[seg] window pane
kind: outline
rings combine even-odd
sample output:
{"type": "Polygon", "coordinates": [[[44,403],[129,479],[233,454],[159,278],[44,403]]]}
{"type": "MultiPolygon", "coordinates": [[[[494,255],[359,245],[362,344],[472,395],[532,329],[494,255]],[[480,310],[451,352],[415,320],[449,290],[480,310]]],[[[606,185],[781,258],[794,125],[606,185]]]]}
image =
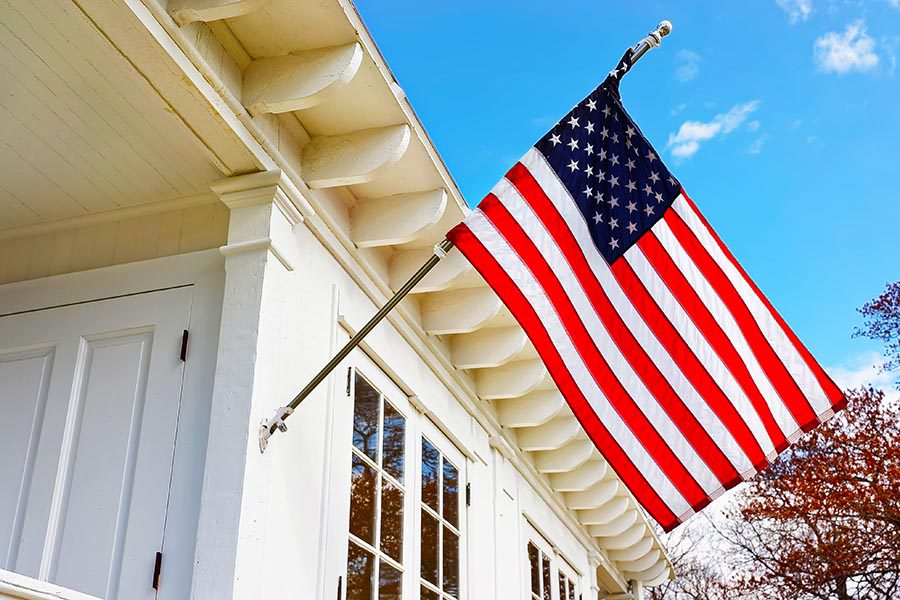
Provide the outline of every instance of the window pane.
{"type": "Polygon", "coordinates": [[[424,508],[421,512],[422,525],[421,540],[421,574],[422,578],[438,586],[438,563],[439,525],[436,519],[429,514],[424,508]]]}
{"type": "Polygon", "coordinates": [[[403,522],[403,507],[404,493],[386,480],[383,479],[382,488],[381,511],[381,527],[380,532],[381,542],[380,549],[393,559],[402,562],[403,522]]]}
{"type": "Polygon", "coordinates": [[[376,490],[375,484],[376,476],[375,470],[354,454],[351,477],[350,532],[366,542],[374,545],[375,496],[376,490]]]}
{"type": "Polygon", "coordinates": [[[560,572],[559,575],[559,600],[566,600],[567,594],[567,582],[566,578],[564,574],[560,572]]]}
{"type": "Polygon", "coordinates": [[[379,571],[379,600],[401,600],[402,584],[402,573],[386,562],[381,561],[379,571]]]}
{"type": "Polygon", "coordinates": [[[404,477],[405,423],[405,418],[388,402],[384,402],[383,445],[382,455],[383,467],[388,473],[403,483],[404,477]]]}
{"type": "Polygon", "coordinates": [[[355,391],[353,437],[353,444],[373,460],[377,462],[378,431],[379,413],[379,393],[362,377],[357,373],[355,377],[355,391]]]}
{"type": "Polygon", "coordinates": [[[529,542],[528,547],[528,552],[530,565],[531,579],[531,588],[532,592],[539,595],[540,593],[540,563],[539,552],[536,546],[529,542]]]}
{"type": "Polygon", "coordinates": [[[551,581],[550,560],[546,555],[542,555],[542,571],[543,593],[543,600],[551,600],[551,581]]]}
{"type": "Polygon", "coordinates": [[[454,526],[458,527],[459,509],[459,479],[458,472],[455,466],[445,459],[443,465],[443,517],[454,526]]]}
{"type": "Polygon", "coordinates": [[[422,585],[421,589],[420,600],[439,600],[439,595],[435,592],[428,588],[422,585]]]}
{"type": "Polygon", "coordinates": [[[448,528],[444,526],[443,537],[443,591],[448,594],[454,597],[458,597],[459,593],[459,540],[456,534],[448,528]]]}
{"type": "Polygon", "coordinates": [[[439,512],[438,500],[439,452],[427,439],[422,438],[422,501],[435,510],[439,512]]]}
{"type": "Polygon", "coordinates": [[[570,581],[569,583],[568,600],[575,600],[575,585],[574,581],[570,581]]]}
{"type": "Polygon", "coordinates": [[[366,551],[352,542],[349,544],[347,574],[347,600],[371,600],[372,596],[372,580],[374,564],[374,557],[366,551]]]}

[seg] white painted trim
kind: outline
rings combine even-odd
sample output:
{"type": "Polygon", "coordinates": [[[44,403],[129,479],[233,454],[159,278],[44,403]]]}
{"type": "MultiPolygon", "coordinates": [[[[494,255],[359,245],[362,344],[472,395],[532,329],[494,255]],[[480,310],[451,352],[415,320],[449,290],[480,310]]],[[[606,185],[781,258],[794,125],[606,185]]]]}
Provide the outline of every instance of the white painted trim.
{"type": "Polygon", "coordinates": [[[209,192],[203,192],[182,197],[130,206],[99,212],[46,222],[41,222],[19,227],[8,228],[0,230],[0,241],[23,237],[40,235],[63,230],[82,228],[104,223],[129,219],[137,217],[217,203],[218,199],[215,195],[209,192]]]}
{"type": "Polygon", "coordinates": [[[43,278],[16,282],[0,286],[0,316],[52,307],[193,284],[207,271],[214,267],[224,265],[224,259],[216,249],[203,251],[64,274],[43,278]]]}
{"type": "Polygon", "coordinates": [[[211,183],[209,188],[232,210],[243,207],[274,203],[292,226],[304,221],[304,214],[313,214],[313,210],[300,191],[281,170],[275,169],[266,171],[221,179],[211,183]]]}
{"type": "Polygon", "coordinates": [[[288,259],[286,253],[278,248],[278,244],[270,237],[252,240],[232,243],[220,247],[219,252],[225,257],[253,252],[261,250],[268,250],[277,258],[288,271],[294,271],[294,264],[288,259]]]}
{"type": "Polygon", "coordinates": [[[178,24],[183,26],[196,21],[202,21],[206,22],[236,17],[247,14],[261,7],[268,0],[170,0],[167,7],[173,18],[178,24]]]}
{"type": "Polygon", "coordinates": [[[38,580],[10,571],[0,569],[0,595],[7,595],[25,600],[100,600],[99,598],[58,586],[54,584],[38,580]]]}
{"type": "MultiPolygon", "coordinates": [[[[331,499],[333,490],[332,475],[334,468],[335,445],[344,441],[336,439],[335,430],[335,403],[341,400],[337,397],[335,381],[339,373],[343,371],[343,364],[334,370],[326,381],[326,394],[329,401],[325,415],[326,445],[323,456],[322,465],[322,498],[320,508],[320,521],[322,529],[320,536],[320,540],[317,571],[317,588],[321,597],[325,597],[328,581],[327,577],[328,569],[328,543],[330,531],[332,504],[331,499]]],[[[332,290],[330,324],[329,354],[334,355],[339,347],[339,342],[343,342],[343,337],[340,332],[339,316],[340,312],[341,296],[339,286],[332,284],[332,290]]]]}
{"type": "Polygon", "coordinates": [[[190,318],[188,327],[190,332],[182,384],[182,399],[178,417],[166,520],[162,549],[167,559],[156,600],[176,600],[189,597],[192,584],[200,508],[202,504],[202,474],[205,468],[214,376],[217,356],[225,278],[223,259],[200,274],[194,283],[190,318]]]}

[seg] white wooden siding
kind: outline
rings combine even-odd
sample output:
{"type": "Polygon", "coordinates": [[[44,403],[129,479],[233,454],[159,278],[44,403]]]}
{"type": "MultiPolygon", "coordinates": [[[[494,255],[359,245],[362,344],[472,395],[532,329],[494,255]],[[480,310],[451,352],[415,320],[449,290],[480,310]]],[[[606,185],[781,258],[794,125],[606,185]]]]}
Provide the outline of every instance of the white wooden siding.
{"type": "Polygon", "coordinates": [[[223,204],[216,202],[128,218],[111,220],[48,232],[0,240],[0,284],[186,253],[218,247],[226,243],[229,213],[223,204]]]}

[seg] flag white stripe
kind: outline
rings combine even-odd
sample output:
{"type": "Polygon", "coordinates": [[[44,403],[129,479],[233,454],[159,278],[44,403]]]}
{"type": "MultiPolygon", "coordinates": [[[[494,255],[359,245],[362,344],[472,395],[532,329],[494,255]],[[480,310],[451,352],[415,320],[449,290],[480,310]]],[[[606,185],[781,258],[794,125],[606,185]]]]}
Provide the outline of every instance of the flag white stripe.
{"type": "Polygon", "coordinates": [[[701,270],[682,247],[665,221],[660,219],[651,229],[669,256],[696,292],[730,341],[749,370],[754,381],[766,400],[779,427],[787,438],[797,431],[798,425],[782,397],[778,394],[765,370],[761,365],[736,321],[728,308],[710,284],[701,270]]]}
{"type": "Polygon", "coordinates": [[[673,208],[684,221],[716,263],[720,267],[741,297],[765,336],[791,376],[796,381],[806,398],[812,405],[816,414],[821,414],[831,408],[827,395],[803,358],[774,317],[732,262],[723,252],[721,248],[682,195],[673,203],[673,208]]]}
{"type": "Polygon", "coordinates": [[[694,322],[657,273],[638,245],[633,245],[623,256],[629,264],[666,317],[705,367],[717,383],[724,382],[723,390],[734,403],[735,407],[750,429],[765,455],[771,459],[776,455],[775,447],[759,415],[730,370],[694,322]]]}
{"type": "MultiPolygon", "coordinates": [[[[519,224],[547,262],[575,309],[597,348],[625,390],[648,420],[656,429],[681,462],[708,496],[723,486],[724,482],[719,480],[677,426],[671,419],[620,350],[598,315],[567,259],[528,204],[508,180],[502,179],[494,188],[494,194],[519,224]]],[[[703,401],[694,396],[689,398],[706,407],[705,422],[701,422],[708,433],[727,433],[703,401]]],[[[738,455],[742,454],[733,439],[728,435],[724,441],[717,444],[721,447],[729,445],[738,455]]],[[[740,472],[748,468],[749,463],[742,469],[736,469],[740,472]]]]}
{"type": "MultiPolygon", "coordinates": [[[[648,290],[658,290],[658,294],[651,294],[665,315],[698,360],[733,405],[747,425],[765,455],[771,457],[775,456],[775,449],[762,421],[740,385],[712,347],[651,267],[643,278],[640,274],[633,260],[629,262],[648,290]]],[[[640,323],[648,336],[655,338],[633,306],[627,294],[621,287],[604,259],[596,248],[582,214],[564,186],[540,153],[532,148],[521,161],[553,202],[581,247],[587,254],[588,262],[601,285],[620,314],[629,317],[627,321],[633,332],[639,330],[636,324],[640,323]]],[[[641,252],[635,245],[629,251],[641,252]]]]}
{"type": "Polygon", "coordinates": [[[532,273],[493,225],[480,210],[476,209],[466,218],[466,225],[472,233],[485,247],[515,284],[535,311],[576,384],[598,417],[628,457],[674,514],[679,516],[691,511],[690,505],[640,442],[602,392],[577,351],[554,308],[532,273]]]}

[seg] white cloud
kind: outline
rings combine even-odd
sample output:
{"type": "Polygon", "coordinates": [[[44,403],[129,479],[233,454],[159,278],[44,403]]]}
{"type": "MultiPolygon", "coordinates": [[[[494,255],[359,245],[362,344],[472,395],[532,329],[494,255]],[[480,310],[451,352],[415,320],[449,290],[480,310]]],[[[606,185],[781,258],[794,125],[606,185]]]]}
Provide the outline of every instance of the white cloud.
{"type": "Polygon", "coordinates": [[[748,150],[749,154],[761,154],[762,148],[768,137],[767,135],[762,135],[755,140],[750,146],[748,150]]]}
{"type": "Polygon", "coordinates": [[[802,21],[804,22],[808,20],[813,10],[812,0],[776,0],[777,5],[788,15],[792,24],[802,21]]]}
{"type": "Polygon", "coordinates": [[[883,357],[877,352],[869,351],[848,359],[841,365],[825,368],[838,386],[845,390],[870,385],[878,389],[883,389],[887,398],[900,399],[900,393],[894,385],[895,374],[882,372],[879,367],[884,361],[883,357]]]}
{"type": "Polygon", "coordinates": [[[674,75],[677,80],[683,82],[687,82],[696,78],[699,73],[699,64],[701,59],[700,55],[690,50],[683,49],[676,53],[675,60],[678,65],[675,70],[674,75]]]}
{"type": "Polygon", "coordinates": [[[758,120],[754,120],[747,123],[746,128],[747,131],[754,132],[759,130],[761,124],[758,120]]]}
{"type": "MultiPolygon", "coordinates": [[[[894,76],[897,64],[897,49],[900,44],[900,36],[896,36],[892,37],[886,37],[882,39],[881,45],[887,58],[888,65],[887,72],[888,76],[892,77],[894,76]]],[[[897,0],[898,8],[900,8],[900,0],[897,0]]]]}
{"type": "Polygon", "coordinates": [[[869,71],[879,64],[879,57],[875,52],[876,41],[866,33],[866,25],[861,19],[848,24],[844,32],[830,32],[817,39],[814,46],[814,56],[819,69],[824,72],[832,72],[842,75],[854,71],[869,71]]]}
{"type": "Polygon", "coordinates": [[[703,142],[728,134],[741,126],[760,104],[759,99],[743,104],[735,105],[728,112],[716,115],[710,122],[690,121],[684,122],[676,133],[669,135],[667,147],[675,158],[687,158],[694,155],[699,149],[703,142]]]}

